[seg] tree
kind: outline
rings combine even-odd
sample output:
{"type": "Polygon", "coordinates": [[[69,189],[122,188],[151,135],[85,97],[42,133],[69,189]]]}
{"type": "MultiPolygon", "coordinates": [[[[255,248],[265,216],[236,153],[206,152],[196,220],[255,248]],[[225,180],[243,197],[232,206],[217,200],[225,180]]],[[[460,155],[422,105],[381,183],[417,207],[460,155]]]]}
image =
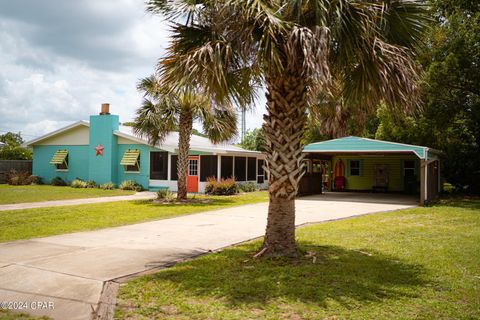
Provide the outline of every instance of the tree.
{"type": "Polygon", "coordinates": [[[243,148],[249,150],[259,151],[263,151],[264,147],[265,141],[263,137],[262,131],[260,128],[256,128],[252,130],[247,130],[242,140],[239,145],[243,148]]]}
{"type": "Polygon", "coordinates": [[[376,105],[382,99],[395,109],[417,100],[417,69],[413,61],[411,49],[418,44],[425,25],[425,10],[420,1],[397,0],[393,1],[312,0],[308,1],[238,0],[207,0],[187,1],[149,0],[147,4],[148,10],[164,14],[173,23],[172,40],[167,56],[161,59],[158,68],[165,82],[179,86],[202,85],[212,99],[221,103],[230,93],[237,97],[253,81],[263,80],[266,88],[267,105],[264,126],[266,162],[269,175],[269,208],[265,238],[259,255],[276,256],[296,256],[295,229],[295,199],[302,174],[302,140],[307,120],[307,112],[312,103],[312,97],[329,94],[332,81],[331,74],[339,74],[345,100],[364,105],[376,105]]]}
{"type": "Polygon", "coordinates": [[[4,143],[4,146],[0,146],[0,159],[5,160],[32,160],[32,151],[26,148],[21,147],[21,145],[24,141],[20,133],[8,132],[0,136],[0,142],[4,143]]]}
{"type": "Polygon", "coordinates": [[[432,27],[423,40],[427,44],[418,58],[425,71],[422,80],[422,100],[424,105],[423,112],[416,117],[406,117],[399,114],[393,115],[380,110],[379,115],[380,125],[376,136],[391,140],[424,145],[433,147],[443,151],[441,169],[442,176],[459,190],[467,190],[473,193],[480,193],[480,171],[478,167],[480,160],[480,20],[480,7],[478,1],[464,0],[435,0],[431,2],[435,19],[432,22],[432,27]]]}
{"type": "Polygon", "coordinates": [[[14,146],[20,146],[24,141],[22,137],[21,138],[21,133],[8,132],[0,136],[0,142],[1,142],[7,145],[14,146]]]}
{"type": "Polygon", "coordinates": [[[137,86],[138,90],[144,94],[144,100],[141,107],[137,111],[137,115],[134,121],[134,131],[142,136],[146,137],[152,146],[162,143],[169,133],[178,129],[179,133],[177,169],[178,177],[177,184],[178,188],[177,195],[177,200],[187,200],[186,176],[192,128],[194,120],[200,121],[208,137],[214,144],[231,139],[236,133],[236,113],[231,109],[225,108],[217,109],[206,96],[192,90],[187,90],[177,93],[173,93],[166,89],[160,87],[158,80],[153,76],[141,80],[137,86]]]}

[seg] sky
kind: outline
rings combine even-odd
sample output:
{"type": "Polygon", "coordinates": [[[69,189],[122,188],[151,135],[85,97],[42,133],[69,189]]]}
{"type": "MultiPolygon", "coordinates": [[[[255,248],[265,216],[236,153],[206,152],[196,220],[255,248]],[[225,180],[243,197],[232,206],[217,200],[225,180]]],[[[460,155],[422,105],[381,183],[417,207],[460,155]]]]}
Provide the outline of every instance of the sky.
{"type": "MultiPolygon", "coordinates": [[[[110,113],[120,115],[120,122],[132,121],[142,98],[136,89],[137,80],[152,74],[158,58],[162,57],[168,42],[168,24],[159,16],[145,12],[145,6],[143,0],[17,0],[13,1],[1,0],[0,5],[0,134],[10,131],[21,132],[26,141],[80,120],[88,120],[89,115],[99,113],[101,103],[110,103],[110,113]]],[[[265,99],[261,99],[253,110],[247,113],[247,128],[261,127],[265,99]]]]}

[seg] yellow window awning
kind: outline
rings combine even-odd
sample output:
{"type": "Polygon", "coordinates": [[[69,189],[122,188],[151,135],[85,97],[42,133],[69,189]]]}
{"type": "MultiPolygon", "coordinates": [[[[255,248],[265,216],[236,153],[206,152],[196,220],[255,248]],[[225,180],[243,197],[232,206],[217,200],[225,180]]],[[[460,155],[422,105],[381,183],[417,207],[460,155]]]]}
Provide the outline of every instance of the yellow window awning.
{"type": "Polygon", "coordinates": [[[122,159],[120,163],[122,165],[135,165],[137,164],[140,153],[140,151],[138,150],[130,150],[130,149],[126,151],[125,152],[122,159]]]}
{"type": "Polygon", "coordinates": [[[67,161],[66,160],[68,153],[68,151],[66,150],[57,150],[50,161],[50,164],[62,164],[67,161]]]}

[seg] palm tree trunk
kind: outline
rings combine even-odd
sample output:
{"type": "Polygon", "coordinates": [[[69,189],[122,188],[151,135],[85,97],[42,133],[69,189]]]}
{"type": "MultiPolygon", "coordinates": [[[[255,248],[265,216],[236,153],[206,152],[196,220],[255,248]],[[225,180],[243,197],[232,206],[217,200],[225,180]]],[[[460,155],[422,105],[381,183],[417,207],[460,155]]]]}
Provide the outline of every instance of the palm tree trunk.
{"type": "Polygon", "coordinates": [[[193,124],[193,120],[191,112],[189,108],[182,108],[179,118],[179,141],[177,167],[177,174],[178,178],[177,183],[177,200],[187,200],[187,177],[186,175],[188,167],[188,155],[190,144],[190,140],[192,129],[193,124]]]}
{"type": "Polygon", "coordinates": [[[269,203],[268,218],[264,243],[260,253],[267,256],[297,256],[295,240],[295,197],[297,193],[299,180],[303,174],[302,165],[303,155],[301,142],[306,122],[306,83],[304,77],[295,72],[286,72],[285,75],[267,78],[267,110],[268,114],[264,116],[264,129],[266,141],[266,155],[267,169],[269,176],[269,203]]]}

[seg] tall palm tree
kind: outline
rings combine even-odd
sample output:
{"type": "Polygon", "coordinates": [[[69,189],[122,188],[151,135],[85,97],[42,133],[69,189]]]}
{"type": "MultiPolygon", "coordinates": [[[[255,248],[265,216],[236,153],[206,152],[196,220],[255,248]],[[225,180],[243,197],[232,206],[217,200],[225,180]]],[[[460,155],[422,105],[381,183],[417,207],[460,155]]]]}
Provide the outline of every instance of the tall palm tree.
{"type": "Polygon", "coordinates": [[[426,9],[421,0],[230,0],[148,0],[146,10],[162,14],[172,22],[172,39],[167,56],[160,59],[158,70],[165,82],[177,85],[203,85],[210,98],[221,101],[230,94],[236,94],[248,80],[237,83],[229,74],[233,70],[249,70],[239,76],[262,80],[266,88],[267,103],[264,127],[270,202],[264,242],[259,254],[271,256],[296,256],[295,229],[295,199],[302,174],[302,138],[312,97],[331,94],[332,74],[341,76],[343,98],[347,101],[354,101],[360,105],[373,105],[384,99],[390,107],[399,109],[416,101],[418,72],[413,57],[413,48],[419,44],[426,21],[426,9]]]}
{"type": "Polygon", "coordinates": [[[137,111],[137,116],[134,121],[134,131],[138,134],[147,138],[150,144],[154,146],[162,142],[170,132],[179,130],[177,169],[178,178],[177,183],[177,200],[186,200],[187,196],[186,174],[188,165],[188,155],[193,124],[195,120],[200,121],[208,137],[214,144],[231,139],[236,133],[236,114],[232,108],[224,106],[220,109],[214,105],[208,97],[191,89],[173,92],[161,87],[154,75],[141,80],[137,86],[138,90],[144,94],[144,99],[142,105],[137,111]]]}

